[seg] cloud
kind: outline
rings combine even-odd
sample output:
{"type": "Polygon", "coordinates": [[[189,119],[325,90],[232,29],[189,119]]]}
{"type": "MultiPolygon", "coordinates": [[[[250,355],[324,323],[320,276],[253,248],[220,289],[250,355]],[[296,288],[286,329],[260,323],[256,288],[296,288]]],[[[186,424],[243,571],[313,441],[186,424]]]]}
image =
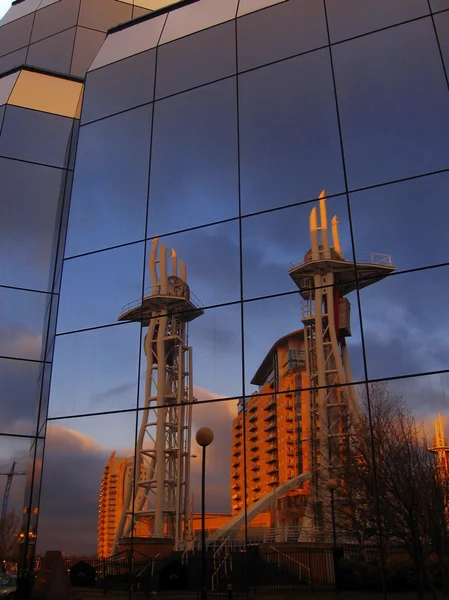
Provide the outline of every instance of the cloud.
{"type": "Polygon", "coordinates": [[[96,393],[91,395],[92,403],[96,403],[111,402],[112,398],[116,397],[121,398],[128,398],[133,391],[135,393],[136,386],[135,382],[129,382],[111,388],[102,392],[96,393]]]}

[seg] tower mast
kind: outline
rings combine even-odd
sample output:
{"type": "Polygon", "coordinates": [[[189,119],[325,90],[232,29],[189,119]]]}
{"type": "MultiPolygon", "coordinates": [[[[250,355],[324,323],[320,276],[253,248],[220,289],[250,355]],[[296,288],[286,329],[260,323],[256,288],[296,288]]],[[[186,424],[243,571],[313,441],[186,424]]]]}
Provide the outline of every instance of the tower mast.
{"type": "Polygon", "coordinates": [[[376,254],[365,255],[358,264],[344,258],[338,234],[338,218],[334,216],[331,223],[331,232],[329,232],[325,192],[320,193],[318,211],[315,206],[310,213],[310,233],[311,247],[303,259],[291,265],[290,276],[298,287],[302,298],[302,318],[305,334],[306,367],[309,383],[307,403],[305,435],[302,440],[304,461],[303,470],[311,473],[310,493],[301,534],[303,539],[312,538],[314,542],[324,540],[326,527],[331,521],[326,502],[327,482],[331,479],[341,480],[342,449],[348,436],[348,424],[358,418],[360,410],[353,386],[347,386],[352,380],[346,338],[351,335],[350,322],[350,302],[345,296],[356,289],[358,280],[359,289],[382,279],[394,270],[389,256],[376,254]]]}
{"type": "Polygon", "coordinates": [[[191,427],[193,395],[192,372],[192,348],[188,346],[187,323],[203,314],[203,309],[190,291],[186,281],[186,266],[178,257],[173,249],[170,254],[172,275],[168,275],[167,248],[155,238],[152,243],[149,260],[149,269],[152,285],[144,294],[143,301],[126,306],[119,317],[119,321],[136,321],[148,328],[144,343],[144,349],[146,360],[145,397],[136,447],[136,454],[132,472],[126,483],[122,513],[116,532],[113,553],[117,551],[120,540],[133,532],[138,536],[144,527],[148,529],[148,538],[173,538],[176,548],[181,547],[189,525],[189,495],[191,427]]]}

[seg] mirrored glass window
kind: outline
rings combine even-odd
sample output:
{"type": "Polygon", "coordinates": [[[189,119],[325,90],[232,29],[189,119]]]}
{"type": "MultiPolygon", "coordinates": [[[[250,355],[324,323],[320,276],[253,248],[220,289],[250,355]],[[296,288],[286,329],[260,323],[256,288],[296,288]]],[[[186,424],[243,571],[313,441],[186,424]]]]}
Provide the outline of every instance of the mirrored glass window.
{"type": "Polygon", "coordinates": [[[370,379],[399,376],[448,369],[449,367],[446,330],[447,326],[446,294],[448,293],[448,269],[443,267],[423,271],[392,275],[381,281],[360,291],[365,343],[368,363],[368,372],[370,379]],[[432,309],[428,310],[426,305],[431,297],[432,309]]]}
{"type": "Polygon", "coordinates": [[[2,183],[2,202],[0,206],[0,258],[0,266],[1,280],[3,284],[42,290],[48,289],[51,262],[59,201],[63,192],[64,172],[58,169],[0,158],[0,179],[2,183]],[[10,256],[14,256],[14,263],[11,262],[10,256]]]}
{"type": "Polygon", "coordinates": [[[76,25],[79,11],[80,0],[60,0],[45,7],[41,7],[35,16],[31,40],[32,43],[53,35],[59,32],[70,28],[76,25]]]}
{"type": "Polygon", "coordinates": [[[121,60],[113,64],[91,71],[88,75],[86,92],[83,103],[82,116],[82,122],[84,123],[147,103],[153,100],[154,86],[155,50],[138,54],[129,58],[121,60]]]}
{"type": "Polygon", "coordinates": [[[239,85],[240,101],[240,135],[242,211],[246,213],[316,198],[317,190],[325,186],[328,195],[344,191],[344,180],[330,63],[328,51],[321,50],[247,73],[241,76],[239,85]],[[324,176],[327,183],[322,184],[324,176]]]}
{"type": "Polygon", "coordinates": [[[58,320],[58,331],[63,332],[109,324],[116,323],[126,305],[139,302],[142,296],[142,283],[144,248],[144,244],[140,243],[64,261],[58,320]]]}
{"type": "Polygon", "coordinates": [[[157,103],[155,107],[149,204],[148,235],[152,236],[238,216],[236,93],[234,80],[227,80],[181,94],[157,103]],[[189,211],[185,212],[185,206],[189,206],[189,211]]]}
{"type": "Polygon", "coordinates": [[[15,51],[0,57],[0,73],[4,73],[17,67],[22,65],[26,62],[27,48],[25,47],[19,50],[15,51]]]}
{"type": "MultiPolygon", "coordinates": [[[[386,261],[388,254],[397,270],[406,270],[449,261],[449,251],[445,242],[445,224],[449,218],[445,192],[449,185],[449,173],[443,173],[438,175],[424,177],[413,180],[351,194],[351,211],[355,242],[356,254],[367,257],[372,253],[378,253],[377,258],[380,263],[384,252],[386,261]]],[[[376,254],[371,255],[376,259],[376,254]]]]}
{"type": "MultiPolygon", "coordinates": [[[[98,551],[98,538],[99,510],[102,505],[102,491],[110,492],[101,487],[107,476],[108,465],[114,467],[114,459],[121,460],[121,464],[125,467],[126,460],[134,456],[136,413],[128,413],[81,418],[63,419],[50,422],[47,426],[47,431],[42,481],[37,552],[43,554],[53,548],[59,548],[62,552],[79,556],[96,556],[98,551]]],[[[115,493],[117,504],[120,500],[120,489],[129,473],[126,469],[122,470],[120,483],[113,490],[111,496],[115,493]]],[[[117,470],[113,469],[111,476],[117,475],[117,470]]]]}
{"type": "Polygon", "coordinates": [[[1,34],[0,39],[0,56],[2,56],[25,46],[29,43],[30,39],[33,21],[33,15],[31,14],[7,24],[2,23],[0,27],[1,34]]]}
{"type": "Polygon", "coordinates": [[[56,417],[103,412],[124,409],[136,408],[137,400],[138,364],[140,333],[140,328],[137,324],[131,323],[125,325],[89,331],[57,337],[55,347],[55,358],[53,366],[49,412],[49,417],[56,417]],[[73,361],[74,356],[78,357],[75,369],[73,361]]]}
{"type": "Polygon", "coordinates": [[[240,0],[238,10],[237,16],[241,16],[248,13],[270,6],[277,4],[286,0],[240,0]]]}
{"type": "MultiPolygon", "coordinates": [[[[7,502],[5,545],[8,553],[14,554],[14,548],[17,552],[17,537],[20,531],[22,511],[24,504],[24,494],[26,483],[26,473],[28,462],[28,456],[29,450],[33,442],[33,438],[5,436],[3,434],[0,438],[0,460],[2,461],[3,471],[10,472],[15,461],[14,470],[17,474],[12,478],[9,495],[7,502]]],[[[0,481],[0,493],[4,498],[5,487],[7,483],[7,477],[3,476],[0,481]]]]}
{"type": "Polygon", "coordinates": [[[235,18],[238,4],[238,0],[230,0],[226,2],[222,2],[219,0],[202,0],[201,3],[192,3],[174,10],[169,13],[167,21],[163,31],[160,43],[162,44],[235,18]]]}
{"type": "Polygon", "coordinates": [[[156,92],[158,98],[190,88],[231,75],[235,72],[235,25],[233,21],[219,26],[213,27],[188,37],[162,45],[158,51],[158,62],[156,92]]]}
{"type": "Polygon", "coordinates": [[[160,38],[162,30],[167,19],[167,15],[161,15],[161,16],[153,18],[126,28],[108,35],[103,45],[91,66],[91,70],[93,70],[112,63],[156,47],[160,38]]]}
{"type": "Polygon", "coordinates": [[[81,6],[78,21],[80,26],[98,30],[105,32],[109,29],[119,24],[130,20],[132,16],[132,5],[116,0],[96,0],[94,3],[90,0],[81,0],[81,6]]]}
{"type": "Polygon", "coordinates": [[[0,363],[0,375],[2,383],[1,395],[3,408],[0,424],[0,431],[4,433],[11,433],[23,435],[33,435],[36,431],[36,418],[41,387],[39,379],[41,364],[37,362],[1,358],[0,363]]]}
{"type": "Polygon", "coordinates": [[[327,9],[331,42],[337,42],[341,40],[366,33],[425,15],[429,13],[427,0],[408,0],[404,2],[391,2],[387,0],[370,0],[360,3],[355,0],[327,0],[327,9]]]}
{"type": "Polygon", "coordinates": [[[447,167],[447,148],[446,141],[449,134],[449,107],[447,103],[447,89],[431,19],[424,19],[338,45],[333,49],[347,170],[350,188],[355,188],[436,170],[447,167]],[[368,60],[371,69],[365,68],[368,60]]]}
{"type": "Polygon", "coordinates": [[[58,72],[69,73],[73,50],[76,28],[72,28],[30,45],[27,56],[27,64],[37,67],[58,72]]]}
{"type": "Polygon", "coordinates": [[[0,154],[5,157],[15,158],[58,167],[64,167],[67,163],[73,120],[68,118],[32,110],[24,109],[8,105],[0,139],[0,154]]]}
{"type": "MultiPolygon", "coordinates": [[[[317,204],[313,202],[289,208],[253,216],[243,219],[242,224],[243,264],[243,283],[245,299],[294,291],[298,289],[289,273],[293,267],[307,258],[311,245],[309,226],[312,211],[317,204]]],[[[352,259],[352,246],[346,198],[345,196],[327,199],[327,208],[329,222],[336,214],[339,220],[339,238],[343,255],[352,259]]]]}
{"type": "Polygon", "coordinates": [[[441,10],[443,10],[449,8],[449,0],[430,0],[431,7],[434,12],[441,10]]]}
{"type": "Polygon", "coordinates": [[[80,77],[84,77],[87,71],[104,41],[105,37],[104,33],[95,31],[82,27],[78,27],[76,32],[75,43],[70,70],[71,75],[80,77]]]}
{"type": "Polygon", "coordinates": [[[133,241],[144,238],[148,183],[149,153],[151,130],[151,106],[149,105],[85,126],[81,128],[77,153],[77,168],[74,180],[66,249],[66,255],[72,255],[133,241]]]}
{"type": "Polygon", "coordinates": [[[0,288],[0,319],[4,329],[2,338],[0,342],[0,355],[12,357],[39,360],[42,352],[44,321],[49,296],[45,294],[4,288],[0,288]]]}
{"type": "Polygon", "coordinates": [[[246,16],[237,21],[238,33],[239,70],[245,70],[316,48],[327,44],[327,33],[323,2],[312,0],[292,0],[246,16]]]}

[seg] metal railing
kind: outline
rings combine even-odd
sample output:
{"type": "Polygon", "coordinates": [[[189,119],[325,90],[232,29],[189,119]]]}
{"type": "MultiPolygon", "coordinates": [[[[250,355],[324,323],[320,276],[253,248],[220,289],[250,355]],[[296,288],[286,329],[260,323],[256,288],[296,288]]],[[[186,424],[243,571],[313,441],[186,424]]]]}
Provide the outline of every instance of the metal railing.
{"type": "Polygon", "coordinates": [[[291,573],[298,577],[300,581],[304,579],[303,575],[303,571],[307,571],[308,581],[311,581],[311,570],[306,565],[302,563],[298,560],[287,554],[272,546],[271,545],[270,550],[275,552],[277,556],[277,562],[278,568],[282,567],[286,567],[291,573]]]}
{"type": "MultiPolygon", "coordinates": [[[[358,264],[367,264],[390,267],[393,267],[391,256],[386,254],[369,252],[365,253],[357,253],[355,257],[355,262],[358,264]]],[[[290,262],[290,269],[294,269],[308,263],[324,259],[321,251],[319,259],[317,259],[308,253],[306,256],[290,262]]],[[[345,259],[336,259],[335,257],[331,257],[331,259],[345,261],[345,259]]],[[[351,263],[352,259],[345,262],[351,263]]]]}
{"type": "MultiPolygon", "coordinates": [[[[194,294],[189,289],[185,283],[185,289],[177,290],[170,286],[163,286],[159,284],[148,287],[144,290],[143,299],[155,296],[164,296],[184,298],[190,301],[195,309],[202,309],[204,306],[194,294]]],[[[142,305],[142,297],[121,307],[121,315],[132,309],[142,305]]]]}
{"type": "Polygon", "coordinates": [[[226,578],[228,575],[228,571],[232,569],[232,561],[231,554],[232,544],[229,536],[223,540],[221,545],[215,551],[213,555],[213,573],[211,581],[212,592],[218,587],[219,579],[222,570],[226,578]],[[219,556],[221,552],[223,556],[219,556]]]}

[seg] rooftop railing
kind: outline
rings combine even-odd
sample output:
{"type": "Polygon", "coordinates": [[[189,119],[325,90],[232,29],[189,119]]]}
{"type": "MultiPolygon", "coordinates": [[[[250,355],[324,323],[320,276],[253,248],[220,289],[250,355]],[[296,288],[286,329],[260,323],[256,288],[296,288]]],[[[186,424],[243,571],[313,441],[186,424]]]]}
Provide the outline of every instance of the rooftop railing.
{"type": "MultiPolygon", "coordinates": [[[[144,290],[143,299],[155,296],[164,296],[184,298],[190,301],[195,309],[202,309],[204,306],[194,294],[189,289],[185,283],[185,289],[176,289],[170,286],[163,286],[159,284],[148,287],[144,290]]],[[[142,305],[142,297],[121,307],[121,315],[132,309],[142,305]]]]}
{"type": "MultiPolygon", "coordinates": [[[[392,260],[390,255],[377,253],[357,253],[355,262],[358,264],[369,264],[381,266],[392,267],[393,265],[392,260]]],[[[314,258],[309,251],[306,256],[291,262],[290,263],[290,269],[293,269],[308,263],[323,259],[323,254],[321,250],[319,259],[314,258]]],[[[344,261],[346,260],[339,257],[337,258],[332,252],[331,255],[331,259],[344,261]]],[[[345,262],[351,262],[350,260],[345,262]]]]}

